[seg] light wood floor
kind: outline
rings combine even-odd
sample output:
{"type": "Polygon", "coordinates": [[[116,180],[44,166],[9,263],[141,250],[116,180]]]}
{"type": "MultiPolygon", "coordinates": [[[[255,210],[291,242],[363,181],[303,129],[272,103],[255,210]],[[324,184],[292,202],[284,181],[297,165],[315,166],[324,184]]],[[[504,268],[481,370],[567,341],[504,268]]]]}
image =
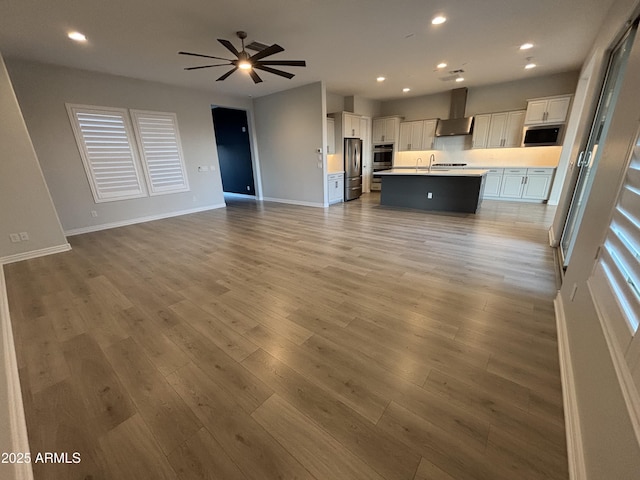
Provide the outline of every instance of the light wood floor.
{"type": "Polygon", "coordinates": [[[568,478],[556,333],[552,302],[556,288],[553,254],[547,243],[547,226],[552,222],[552,206],[485,201],[477,215],[444,215],[379,207],[375,193],[356,201],[323,209],[235,200],[218,210],[71,237],[73,251],[5,266],[31,452],[80,452],[82,461],[76,465],[34,464],[35,479],[256,479],[520,480],[568,478]]]}

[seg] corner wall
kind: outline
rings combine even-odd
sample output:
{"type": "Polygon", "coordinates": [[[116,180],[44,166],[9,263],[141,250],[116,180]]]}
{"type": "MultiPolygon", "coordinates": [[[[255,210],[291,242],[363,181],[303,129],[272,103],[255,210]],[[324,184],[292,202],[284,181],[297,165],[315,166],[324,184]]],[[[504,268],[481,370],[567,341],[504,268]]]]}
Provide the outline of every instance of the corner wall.
{"type": "Polygon", "coordinates": [[[54,207],[28,131],[10,79],[1,55],[0,57],[0,133],[0,143],[2,150],[2,159],[0,163],[0,236],[0,263],[14,260],[43,253],[65,250],[69,248],[54,207]],[[30,240],[17,243],[11,243],[9,233],[27,232],[30,240]]]}
{"type": "Polygon", "coordinates": [[[262,172],[263,195],[265,200],[314,206],[325,206],[325,168],[322,154],[317,154],[317,149],[324,145],[323,135],[326,113],[324,87],[321,82],[311,84],[254,99],[254,112],[258,147],[262,172]]]}

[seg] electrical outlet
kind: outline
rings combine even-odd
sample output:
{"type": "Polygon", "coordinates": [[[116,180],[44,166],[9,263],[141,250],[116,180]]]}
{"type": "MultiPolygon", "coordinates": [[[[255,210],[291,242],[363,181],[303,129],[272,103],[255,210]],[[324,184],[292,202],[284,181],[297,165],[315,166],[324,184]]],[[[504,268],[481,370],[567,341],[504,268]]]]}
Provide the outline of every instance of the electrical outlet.
{"type": "Polygon", "coordinates": [[[21,241],[20,236],[19,234],[15,233],[10,233],[9,236],[12,243],[18,243],[21,241]]]}
{"type": "Polygon", "coordinates": [[[98,212],[95,210],[91,210],[90,213],[91,217],[96,217],[98,216],[98,212]]]}
{"type": "Polygon", "coordinates": [[[28,241],[29,239],[29,237],[28,232],[20,232],[19,235],[21,241],[28,241]]]}
{"type": "Polygon", "coordinates": [[[249,185],[246,186],[247,191],[250,191],[251,190],[249,185]]]}
{"type": "Polygon", "coordinates": [[[433,197],[433,196],[432,192],[428,192],[427,194],[427,198],[430,199],[434,198],[433,197]]]}

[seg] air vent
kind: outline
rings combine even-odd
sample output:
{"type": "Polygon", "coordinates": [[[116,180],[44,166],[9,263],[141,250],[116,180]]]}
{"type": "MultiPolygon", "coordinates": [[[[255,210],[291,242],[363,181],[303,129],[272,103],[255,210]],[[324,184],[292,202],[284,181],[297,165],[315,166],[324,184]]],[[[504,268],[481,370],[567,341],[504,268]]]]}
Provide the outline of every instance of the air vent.
{"type": "Polygon", "coordinates": [[[464,73],[464,69],[455,69],[457,70],[452,70],[448,72],[450,74],[447,76],[438,78],[442,81],[452,81],[458,78],[464,73]]]}

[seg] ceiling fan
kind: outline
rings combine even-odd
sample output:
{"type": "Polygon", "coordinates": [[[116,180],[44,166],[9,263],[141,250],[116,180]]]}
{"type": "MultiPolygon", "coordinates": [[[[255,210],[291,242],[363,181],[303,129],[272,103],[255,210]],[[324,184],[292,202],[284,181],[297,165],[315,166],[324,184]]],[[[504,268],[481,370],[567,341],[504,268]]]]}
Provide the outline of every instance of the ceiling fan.
{"type": "Polygon", "coordinates": [[[273,66],[286,66],[305,67],[307,62],[299,60],[261,60],[267,57],[285,50],[277,44],[270,45],[254,54],[250,55],[245,51],[244,39],[248,37],[245,31],[239,31],[235,33],[241,41],[242,48],[239,52],[229,40],[221,39],[217,39],[220,43],[236,56],[236,59],[228,59],[220,57],[181,51],[177,53],[184,55],[222,60],[228,62],[209,65],[190,67],[185,68],[185,70],[193,70],[221,66],[233,66],[233,68],[218,78],[217,81],[223,81],[238,69],[247,71],[255,83],[259,83],[263,81],[258,75],[255,70],[260,70],[290,79],[295,75],[272,67],[273,66]]]}

